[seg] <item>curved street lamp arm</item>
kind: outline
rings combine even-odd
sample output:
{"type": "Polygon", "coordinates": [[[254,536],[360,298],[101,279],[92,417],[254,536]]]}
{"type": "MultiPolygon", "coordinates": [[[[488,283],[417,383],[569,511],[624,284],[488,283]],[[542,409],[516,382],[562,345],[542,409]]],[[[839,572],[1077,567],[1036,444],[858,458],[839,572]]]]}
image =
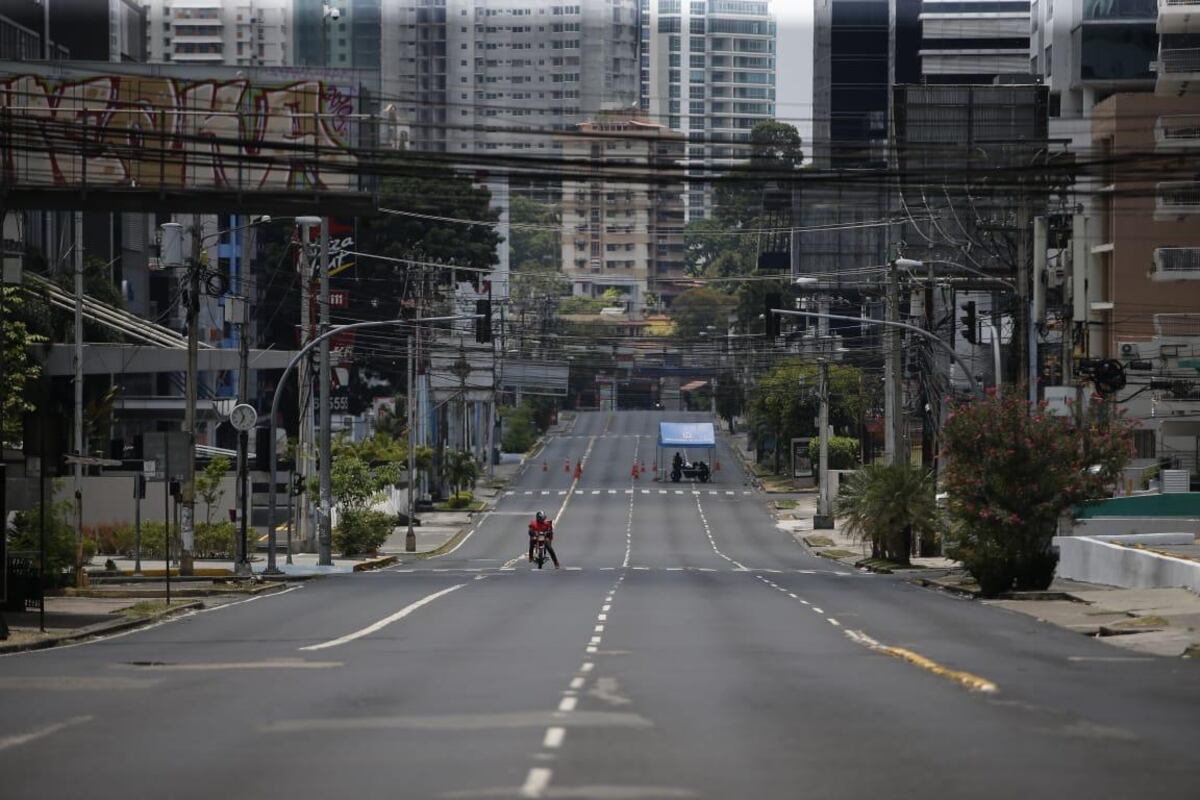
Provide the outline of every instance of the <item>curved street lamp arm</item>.
{"type": "Polygon", "coordinates": [[[916,326],[901,322],[819,312],[797,311],[782,309],[772,309],[772,313],[781,315],[819,318],[859,322],[864,322],[899,328],[913,332],[939,345],[946,350],[958,366],[962,369],[973,392],[977,396],[982,396],[982,392],[976,380],[967,365],[951,346],[935,335],[916,326]]]}

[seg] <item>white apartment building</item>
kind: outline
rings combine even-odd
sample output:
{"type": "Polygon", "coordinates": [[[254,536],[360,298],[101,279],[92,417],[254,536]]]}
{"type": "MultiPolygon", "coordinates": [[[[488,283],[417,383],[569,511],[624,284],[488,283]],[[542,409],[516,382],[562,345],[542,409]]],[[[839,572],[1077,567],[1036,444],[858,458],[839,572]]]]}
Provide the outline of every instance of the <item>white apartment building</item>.
{"type": "Polygon", "coordinates": [[[286,66],[292,64],[291,30],[292,0],[148,0],[148,61],[190,64],[221,64],[239,66],[286,66]]]}
{"type": "Polygon", "coordinates": [[[458,154],[486,152],[545,154],[558,148],[554,134],[578,124],[601,111],[632,107],[637,101],[638,0],[577,0],[573,4],[546,0],[405,0],[383,3],[381,60],[384,96],[394,100],[411,123],[411,145],[414,149],[458,154]]]}
{"type": "MultiPolygon", "coordinates": [[[[697,176],[746,157],[742,146],[756,123],[776,117],[776,22],[769,0],[639,0],[641,9],[640,106],[649,118],[687,135],[687,164],[697,176]]],[[[686,198],[688,220],[708,214],[711,198],[701,182],[693,181],[686,198]]]]}

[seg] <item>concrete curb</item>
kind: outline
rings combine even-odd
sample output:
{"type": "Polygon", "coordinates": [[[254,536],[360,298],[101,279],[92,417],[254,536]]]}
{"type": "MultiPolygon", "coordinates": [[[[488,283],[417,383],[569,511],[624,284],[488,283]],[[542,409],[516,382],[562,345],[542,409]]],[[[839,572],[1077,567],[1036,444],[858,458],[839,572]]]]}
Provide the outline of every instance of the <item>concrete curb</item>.
{"type": "Polygon", "coordinates": [[[180,605],[150,617],[117,620],[99,623],[64,634],[24,643],[0,643],[0,654],[7,654],[47,649],[87,639],[140,628],[169,618],[185,611],[197,610],[205,607],[203,603],[197,601],[180,605]]]}
{"type": "MultiPolygon", "coordinates": [[[[430,551],[423,553],[417,553],[412,556],[417,559],[424,559],[433,558],[444,554],[458,545],[466,535],[468,531],[473,530],[477,520],[470,525],[460,528],[458,532],[440,546],[430,551]]],[[[488,512],[481,512],[485,514],[488,512]]]]}
{"type": "Polygon", "coordinates": [[[352,571],[357,572],[369,571],[392,565],[398,562],[398,555],[389,555],[371,559],[357,563],[353,566],[352,571]]]}
{"type": "MultiPolygon", "coordinates": [[[[69,588],[55,596],[101,599],[154,599],[166,597],[166,589],[131,589],[111,591],[100,589],[79,589],[69,588]]],[[[236,594],[255,595],[272,590],[276,587],[260,584],[256,584],[245,588],[231,586],[200,588],[177,587],[171,590],[171,597],[206,597],[236,594]]]]}

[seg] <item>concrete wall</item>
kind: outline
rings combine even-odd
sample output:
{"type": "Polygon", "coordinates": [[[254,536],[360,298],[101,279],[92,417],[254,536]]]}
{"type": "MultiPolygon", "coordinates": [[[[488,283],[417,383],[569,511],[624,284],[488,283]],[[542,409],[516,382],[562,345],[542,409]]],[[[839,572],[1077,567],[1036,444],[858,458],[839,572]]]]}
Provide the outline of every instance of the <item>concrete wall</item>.
{"type": "Polygon", "coordinates": [[[1058,577],[1125,588],[1166,588],[1181,587],[1200,594],[1200,563],[1131,548],[1090,537],[1056,537],[1055,542],[1060,554],[1057,572],[1058,577]]]}
{"type": "MultiPolygon", "coordinates": [[[[83,481],[83,518],[85,526],[113,524],[132,524],[135,516],[134,485],[134,475],[86,477],[83,481]]],[[[164,511],[164,484],[160,482],[149,482],[146,488],[146,496],[142,503],[142,520],[162,521],[164,511]]],[[[234,508],[236,497],[234,477],[230,474],[222,482],[223,496],[220,502],[212,507],[211,516],[212,522],[229,521],[229,510],[234,508]]],[[[72,501],[74,489],[73,478],[59,479],[56,489],[56,501],[72,501]]],[[[206,513],[206,505],[198,497],[196,508],[197,522],[204,522],[206,513]]]]}

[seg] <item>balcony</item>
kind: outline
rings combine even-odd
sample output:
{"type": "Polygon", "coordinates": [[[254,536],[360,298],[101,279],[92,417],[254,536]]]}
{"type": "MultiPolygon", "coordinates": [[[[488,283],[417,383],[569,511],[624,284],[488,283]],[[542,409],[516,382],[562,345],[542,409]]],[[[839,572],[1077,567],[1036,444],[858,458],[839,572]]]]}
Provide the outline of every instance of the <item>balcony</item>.
{"type": "Polygon", "coordinates": [[[1158,0],[1157,29],[1159,33],[1200,33],[1200,0],[1158,0]]]}
{"type": "Polygon", "coordinates": [[[1156,149],[1183,149],[1200,148],[1200,114],[1193,115],[1167,115],[1159,117],[1155,125],[1156,149]]]}
{"type": "Polygon", "coordinates": [[[1156,184],[1156,202],[1155,219],[1160,221],[1177,219],[1189,215],[1200,214],[1200,181],[1169,181],[1156,184]]]}
{"type": "Polygon", "coordinates": [[[1154,249],[1154,270],[1151,276],[1154,281],[1200,280],[1200,247],[1162,247],[1154,249]]]}
{"type": "Polygon", "coordinates": [[[1158,70],[1155,93],[1161,96],[1176,96],[1200,94],[1200,47],[1171,48],[1164,46],[1159,49],[1158,70]]]}

